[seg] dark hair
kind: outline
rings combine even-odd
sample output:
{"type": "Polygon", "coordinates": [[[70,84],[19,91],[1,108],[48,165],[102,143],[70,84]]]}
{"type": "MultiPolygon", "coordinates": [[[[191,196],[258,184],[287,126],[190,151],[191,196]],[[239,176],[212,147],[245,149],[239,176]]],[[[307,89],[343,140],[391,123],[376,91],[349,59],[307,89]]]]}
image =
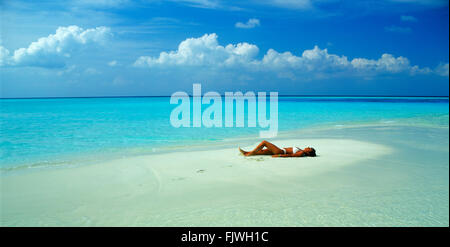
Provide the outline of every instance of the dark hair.
{"type": "Polygon", "coordinates": [[[306,156],[315,157],[316,155],[316,150],[314,148],[310,147],[308,147],[312,150],[306,152],[306,156]]]}

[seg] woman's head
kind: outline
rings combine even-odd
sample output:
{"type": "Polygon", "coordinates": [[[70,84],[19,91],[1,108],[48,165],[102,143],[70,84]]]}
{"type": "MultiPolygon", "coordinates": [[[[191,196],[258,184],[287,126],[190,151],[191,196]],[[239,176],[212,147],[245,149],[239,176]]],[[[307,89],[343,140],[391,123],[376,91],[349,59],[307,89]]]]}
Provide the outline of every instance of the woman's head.
{"type": "Polygon", "coordinates": [[[303,150],[303,151],[305,154],[305,156],[315,157],[316,156],[316,152],[314,148],[310,147],[308,147],[303,150]]]}

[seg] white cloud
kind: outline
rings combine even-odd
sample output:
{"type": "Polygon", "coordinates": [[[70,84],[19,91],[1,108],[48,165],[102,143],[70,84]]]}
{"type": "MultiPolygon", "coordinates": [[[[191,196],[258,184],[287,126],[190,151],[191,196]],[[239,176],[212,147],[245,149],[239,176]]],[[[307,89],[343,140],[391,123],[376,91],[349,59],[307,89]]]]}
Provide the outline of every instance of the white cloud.
{"type": "Polygon", "coordinates": [[[401,21],[408,22],[416,22],[418,21],[416,17],[412,16],[404,15],[401,16],[401,21]]]}
{"type": "Polygon", "coordinates": [[[350,61],[347,57],[328,53],[328,49],[320,49],[317,45],[313,49],[304,51],[301,56],[296,56],[289,52],[279,53],[271,49],[267,53],[262,60],[262,65],[264,65],[266,69],[271,68],[285,69],[287,68],[295,70],[296,72],[319,73],[329,73],[342,72],[357,75],[364,75],[382,73],[407,73],[411,74],[428,73],[432,71],[428,68],[420,68],[417,66],[411,66],[409,60],[404,57],[395,57],[390,54],[383,54],[379,59],[355,58],[350,61]]]}
{"type": "Polygon", "coordinates": [[[173,2],[178,2],[183,3],[189,6],[193,7],[211,9],[215,9],[221,7],[223,7],[222,6],[219,0],[169,0],[173,2]]]}
{"type": "Polygon", "coordinates": [[[385,27],[385,30],[389,32],[404,33],[411,33],[412,31],[413,30],[409,27],[402,27],[393,25],[391,26],[385,27]]]}
{"type": "Polygon", "coordinates": [[[76,7],[88,7],[107,8],[114,8],[121,7],[129,3],[129,0],[72,0],[71,4],[76,7]]]}
{"type": "Polygon", "coordinates": [[[250,63],[259,51],[257,46],[246,43],[239,43],[235,45],[230,44],[224,47],[218,44],[217,36],[214,32],[213,34],[206,34],[199,38],[190,38],[185,40],[180,43],[176,51],[164,52],[160,53],[159,57],[155,58],[145,56],[141,56],[135,63],[136,66],[146,66],[150,67],[158,65],[164,66],[171,65],[190,65],[213,66],[225,66],[234,65],[239,63],[246,64],[250,63]]]}
{"type": "MultiPolygon", "coordinates": [[[[171,68],[191,66],[204,67],[217,69],[224,68],[234,68],[265,72],[270,71],[275,72],[280,75],[289,75],[290,78],[294,74],[314,75],[315,74],[338,74],[341,72],[346,75],[363,76],[374,75],[382,73],[405,73],[410,75],[435,73],[441,75],[445,75],[445,65],[434,70],[411,65],[409,60],[403,56],[395,57],[390,54],[383,54],[379,59],[357,58],[350,60],[345,56],[341,56],[329,53],[327,49],[321,49],[317,46],[309,50],[304,50],[300,57],[290,52],[286,52],[280,53],[270,48],[262,58],[258,60],[258,54],[259,50],[257,46],[252,44],[247,43],[229,44],[225,46],[219,45],[216,34],[206,34],[198,38],[190,38],[185,40],[180,43],[176,51],[163,52],[157,57],[142,56],[137,59],[134,65],[138,67],[159,68],[171,68]]],[[[448,76],[448,63],[446,72],[448,76]]]]}
{"type": "MultiPolygon", "coordinates": [[[[171,0],[169,1],[180,3],[192,7],[210,9],[219,9],[236,11],[237,10],[249,10],[253,8],[252,4],[259,5],[263,5],[269,7],[281,8],[299,11],[316,11],[318,10],[331,13],[340,8],[357,8],[366,10],[358,12],[360,14],[368,12],[367,10],[378,11],[385,11],[385,7],[399,5],[407,7],[408,6],[419,6],[423,8],[434,8],[448,5],[448,0],[385,0],[375,1],[371,0],[349,1],[327,0],[264,0],[236,1],[214,0],[171,0]],[[380,8],[376,6],[383,6],[380,8]],[[340,3],[337,6],[336,3],[340,3]]],[[[158,4],[158,0],[152,1],[158,4]]]]}
{"type": "Polygon", "coordinates": [[[10,62],[10,58],[9,54],[10,54],[9,50],[8,50],[2,46],[0,44],[0,66],[4,66],[8,64],[10,62]]]}
{"type": "Polygon", "coordinates": [[[400,3],[414,4],[426,6],[444,6],[448,5],[448,0],[388,0],[388,1],[400,3]]]}
{"type": "Polygon", "coordinates": [[[356,58],[351,61],[352,66],[358,70],[375,71],[383,71],[387,72],[396,73],[400,72],[407,71],[411,72],[411,69],[416,70],[410,64],[409,60],[404,57],[397,57],[397,58],[390,54],[384,54],[377,60],[361,58],[356,58]]]}
{"type": "MultiPolygon", "coordinates": [[[[180,3],[192,7],[210,9],[219,9],[238,10],[242,10],[241,6],[246,8],[248,4],[239,4],[239,1],[210,0],[171,0],[169,1],[180,3]]],[[[281,8],[300,9],[309,9],[313,7],[313,0],[273,0],[257,1],[253,0],[252,2],[256,4],[265,5],[281,8]]]]}
{"type": "Polygon", "coordinates": [[[31,43],[27,48],[20,48],[15,50],[13,54],[9,55],[9,51],[5,48],[0,46],[0,66],[25,66],[48,67],[64,67],[66,59],[70,58],[72,53],[78,50],[83,46],[95,43],[103,43],[111,33],[109,28],[103,26],[90,29],[84,29],[77,26],[70,26],[66,27],[59,27],[54,34],[50,34],[49,36],[40,38],[36,41],[31,43]]]}
{"type": "Polygon", "coordinates": [[[266,1],[262,1],[258,3],[270,5],[277,7],[285,8],[304,9],[309,9],[313,7],[313,4],[311,0],[270,0],[266,1]]]}
{"type": "Polygon", "coordinates": [[[447,64],[442,64],[438,65],[435,69],[435,73],[442,76],[447,76],[448,78],[449,74],[449,63],[445,63],[447,64]]]}
{"type": "Polygon", "coordinates": [[[109,66],[113,67],[117,65],[117,61],[115,60],[111,60],[113,61],[108,62],[108,66],[109,66]]]}
{"type": "Polygon", "coordinates": [[[329,54],[327,49],[320,49],[317,45],[312,49],[303,51],[302,56],[296,56],[289,52],[280,53],[270,48],[261,61],[261,66],[265,69],[287,70],[286,69],[294,71],[298,73],[323,72],[332,72],[332,71],[349,69],[351,65],[347,58],[348,57],[329,54]]]}
{"type": "Polygon", "coordinates": [[[69,65],[71,66],[66,66],[66,67],[62,69],[57,72],[57,75],[61,76],[62,75],[67,74],[73,72],[76,68],[77,70],[77,66],[75,65],[69,65]]]}
{"type": "Polygon", "coordinates": [[[245,23],[239,22],[238,21],[235,25],[235,27],[240,28],[249,29],[253,28],[257,26],[260,26],[260,20],[258,19],[252,18],[250,19],[245,23]]]}
{"type": "MultiPolygon", "coordinates": [[[[307,9],[313,8],[319,5],[325,5],[332,4],[338,2],[344,2],[346,1],[326,0],[267,0],[265,1],[257,1],[263,4],[269,4],[274,6],[286,8],[307,9]]],[[[448,0],[383,0],[378,2],[385,4],[390,4],[392,3],[416,5],[427,7],[426,6],[434,7],[441,6],[448,6],[448,0]]],[[[365,5],[372,4],[376,1],[365,0],[367,1],[358,1],[365,5]]],[[[355,5],[358,3],[353,3],[353,1],[348,1],[355,5]]]]}

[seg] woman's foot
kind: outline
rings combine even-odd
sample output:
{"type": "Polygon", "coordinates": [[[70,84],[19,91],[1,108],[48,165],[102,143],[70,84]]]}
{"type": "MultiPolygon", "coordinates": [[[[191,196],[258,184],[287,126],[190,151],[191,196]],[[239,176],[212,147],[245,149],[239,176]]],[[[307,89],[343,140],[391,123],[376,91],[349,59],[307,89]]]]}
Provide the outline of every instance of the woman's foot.
{"type": "Polygon", "coordinates": [[[240,153],[244,155],[244,156],[248,156],[249,152],[247,152],[243,150],[239,147],[238,150],[239,148],[240,153]]]}

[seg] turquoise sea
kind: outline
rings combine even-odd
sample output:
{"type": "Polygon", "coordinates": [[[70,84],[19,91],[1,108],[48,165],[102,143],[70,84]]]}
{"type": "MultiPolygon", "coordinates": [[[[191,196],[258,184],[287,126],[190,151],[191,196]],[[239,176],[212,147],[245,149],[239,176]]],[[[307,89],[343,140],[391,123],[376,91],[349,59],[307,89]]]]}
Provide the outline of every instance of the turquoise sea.
{"type": "MultiPolygon", "coordinates": [[[[261,128],[175,128],[170,125],[170,113],[176,106],[169,103],[170,97],[124,97],[120,98],[56,98],[22,99],[0,99],[0,168],[4,170],[65,164],[94,157],[119,157],[127,155],[151,153],[166,148],[189,144],[202,144],[232,138],[245,136],[257,138],[261,128]]],[[[419,125],[435,127],[449,127],[449,97],[279,97],[279,132],[291,130],[360,124],[419,125]]],[[[203,105],[204,110],[208,105],[203,105]]]]}

